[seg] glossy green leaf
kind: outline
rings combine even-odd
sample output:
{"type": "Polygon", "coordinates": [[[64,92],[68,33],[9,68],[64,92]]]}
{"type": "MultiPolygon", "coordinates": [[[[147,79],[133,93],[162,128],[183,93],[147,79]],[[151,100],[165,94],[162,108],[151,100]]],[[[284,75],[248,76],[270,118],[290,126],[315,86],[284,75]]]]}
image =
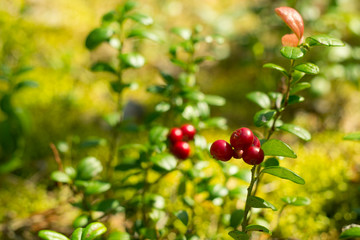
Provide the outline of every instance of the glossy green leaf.
{"type": "Polygon", "coordinates": [[[294,68],[295,70],[306,73],[306,74],[310,74],[314,75],[319,73],[320,71],[319,67],[316,65],[312,63],[304,63],[302,64],[296,65],[294,68]]]}
{"type": "Polygon", "coordinates": [[[291,87],[290,92],[290,94],[294,94],[298,92],[311,87],[311,84],[307,82],[303,82],[295,84],[291,87]]]}
{"type": "Polygon", "coordinates": [[[254,224],[252,224],[247,226],[246,226],[245,230],[246,232],[251,231],[256,231],[263,232],[267,233],[271,235],[273,233],[270,230],[263,226],[254,224]]]}
{"type": "Polygon", "coordinates": [[[267,94],[266,94],[262,92],[256,91],[257,92],[252,92],[246,95],[246,98],[250,100],[258,105],[262,108],[265,109],[269,109],[271,107],[271,103],[270,99],[267,94]]]}
{"type": "Polygon", "coordinates": [[[95,72],[100,72],[104,71],[105,72],[109,72],[115,74],[117,74],[116,70],[109,64],[104,62],[98,62],[96,63],[91,66],[91,70],[95,72]]]}
{"type": "Polygon", "coordinates": [[[289,132],[293,134],[306,141],[312,140],[311,139],[311,134],[305,129],[295,125],[291,124],[284,124],[278,128],[281,129],[281,130],[289,132]]]}
{"type": "Polygon", "coordinates": [[[268,63],[263,65],[264,68],[268,68],[280,71],[283,75],[288,76],[288,74],[286,70],[282,67],[276,64],[272,63],[268,63]]]}
{"type": "Polygon", "coordinates": [[[107,239],[108,240],[131,240],[131,237],[128,233],[124,232],[112,232],[107,239]]]}
{"type": "Polygon", "coordinates": [[[81,188],[84,189],[84,193],[88,195],[99,194],[107,191],[111,188],[111,184],[109,183],[98,181],[90,181],[76,180],[74,183],[76,186],[81,188]]]}
{"type": "Polygon", "coordinates": [[[136,22],[140,23],[146,26],[153,24],[153,20],[150,16],[139,13],[133,13],[133,14],[126,16],[126,17],[131,19],[136,22]]]}
{"type": "Polygon", "coordinates": [[[210,105],[217,106],[224,106],[226,102],[225,98],[215,95],[205,95],[204,100],[204,101],[210,105]]]}
{"type": "Polygon", "coordinates": [[[253,208],[269,208],[275,211],[277,210],[275,206],[274,206],[270,203],[263,199],[259,197],[254,196],[250,196],[248,199],[249,206],[253,208]]]}
{"type": "Polygon", "coordinates": [[[94,209],[97,211],[100,211],[106,213],[117,213],[122,212],[125,210],[124,207],[121,206],[119,201],[115,199],[106,199],[104,200],[103,200],[97,204],[96,205],[94,209]]]}
{"type": "Polygon", "coordinates": [[[85,226],[89,223],[89,219],[88,215],[81,215],[77,217],[73,222],[73,227],[76,228],[80,228],[85,226]]]}
{"type": "Polygon", "coordinates": [[[71,240],[81,240],[82,235],[84,228],[76,228],[72,234],[71,236],[71,240]]]}
{"type": "Polygon", "coordinates": [[[255,126],[260,127],[264,125],[272,119],[276,113],[276,112],[277,111],[268,109],[264,109],[258,112],[254,115],[254,119],[253,119],[255,126]]]}
{"type": "Polygon", "coordinates": [[[149,140],[151,144],[155,144],[163,142],[167,140],[167,136],[169,131],[167,128],[160,126],[156,126],[151,129],[149,133],[149,140]]]}
{"type": "Polygon", "coordinates": [[[263,166],[265,167],[278,166],[279,166],[279,160],[277,158],[271,157],[273,158],[269,158],[263,162],[263,166]]]}
{"type": "Polygon", "coordinates": [[[290,170],[283,167],[277,166],[270,166],[272,167],[267,167],[262,170],[261,173],[267,173],[271,175],[276,176],[283,179],[286,179],[298,184],[305,184],[305,180],[301,177],[295,173],[290,170]]]}
{"type": "Polygon", "coordinates": [[[290,105],[300,103],[304,101],[305,99],[304,97],[297,95],[290,95],[288,101],[288,105],[290,105]]]}
{"type": "Polygon", "coordinates": [[[139,68],[143,66],[145,63],[145,59],[141,54],[137,53],[125,53],[120,56],[122,62],[125,68],[126,67],[139,68]]]}
{"type": "Polygon", "coordinates": [[[250,239],[249,235],[243,232],[241,232],[237,230],[232,230],[234,231],[231,231],[227,234],[230,236],[235,240],[248,240],[250,239]]]}
{"type": "Polygon", "coordinates": [[[311,46],[323,46],[336,47],[345,46],[345,44],[340,40],[329,36],[324,34],[318,34],[320,35],[316,35],[306,38],[305,42],[309,44],[311,46]]]}
{"type": "Polygon", "coordinates": [[[162,102],[158,103],[155,107],[155,111],[160,112],[166,112],[170,110],[171,106],[168,102],[162,102]]]}
{"type": "Polygon", "coordinates": [[[82,236],[82,240],[92,240],[100,236],[106,232],[107,230],[107,229],[103,224],[98,222],[96,222],[89,224],[83,231],[82,236]]]}
{"type": "Polygon", "coordinates": [[[112,29],[108,28],[97,28],[90,32],[90,33],[87,37],[85,44],[88,49],[91,50],[95,48],[100,44],[103,42],[108,41],[110,38],[114,33],[114,32],[112,29]]]}
{"type": "Polygon", "coordinates": [[[185,40],[189,40],[191,38],[192,32],[190,29],[177,27],[176,28],[172,28],[171,31],[172,32],[179,36],[185,40]]]}
{"type": "Polygon", "coordinates": [[[78,165],[77,170],[77,179],[86,180],[88,180],[94,177],[100,173],[103,169],[102,165],[100,161],[94,157],[87,157],[83,159],[82,159],[78,165]]]}
{"type": "Polygon", "coordinates": [[[346,229],[340,234],[339,239],[345,239],[356,238],[360,237],[360,226],[358,225],[350,225],[344,228],[346,229]]]}
{"type": "Polygon", "coordinates": [[[157,166],[164,170],[169,171],[170,171],[176,168],[177,164],[177,160],[172,154],[164,153],[160,153],[162,154],[157,154],[153,156],[150,158],[153,163],[157,166]]]}
{"type": "Polygon", "coordinates": [[[360,141],[360,132],[355,132],[357,133],[351,133],[343,137],[345,138],[342,139],[347,140],[360,141]]]}
{"type": "Polygon", "coordinates": [[[311,202],[311,200],[309,198],[305,197],[284,197],[280,199],[282,200],[282,201],[289,205],[296,206],[306,206],[310,204],[311,202]]]}
{"type": "Polygon", "coordinates": [[[302,79],[306,74],[303,72],[299,72],[301,71],[294,70],[292,74],[293,79],[291,83],[293,85],[302,79]]]}
{"type": "Polygon", "coordinates": [[[304,56],[304,54],[300,48],[296,47],[295,47],[286,46],[282,48],[280,52],[281,52],[282,56],[289,59],[298,59],[304,56]]]}
{"type": "Polygon", "coordinates": [[[271,139],[267,141],[260,147],[263,149],[265,156],[280,156],[285,157],[296,158],[297,156],[294,151],[290,148],[290,146],[280,140],[276,139],[271,139]]]}
{"type": "Polygon", "coordinates": [[[68,238],[64,235],[60,233],[50,230],[41,230],[40,232],[39,230],[38,236],[43,239],[48,240],[69,240],[69,238],[68,238]]]}
{"type": "Polygon", "coordinates": [[[244,210],[240,209],[238,209],[236,210],[231,213],[230,222],[230,226],[236,229],[242,222],[243,220],[244,214],[244,210]]]}
{"type": "Polygon", "coordinates": [[[175,213],[177,214],[175,214],[178,219],[186,226],[188,225],[189,218],[187,212],[185,210],[181,210],[177,212],[175,213]]]}
{"type": "Polygon", "coordinates": [[[146,30],[134,29],[128,34],[129,39],[130,38],[135,37],[143,39],[147,39],[151,40],[155,42],[160,42],[160,38],[154,33],[146,30]]]}
{"type": "Polygon", "coordinates": [[[53,173],[52,171],[51,178],[52,180],[58,182],[67,183],[71,183],[72,181],[70,177],[71,176],[69,176],[65,173],[61,171],[54,171],[53,173]]]}
{"type": "Polygon", "coordinates": [[[16,91],[20,90],[24,88],[35,88],[39,86],[40,85],[36,82],[31,80],[25,80],[20,82],[15,85],[14,90],[16,91]]]}

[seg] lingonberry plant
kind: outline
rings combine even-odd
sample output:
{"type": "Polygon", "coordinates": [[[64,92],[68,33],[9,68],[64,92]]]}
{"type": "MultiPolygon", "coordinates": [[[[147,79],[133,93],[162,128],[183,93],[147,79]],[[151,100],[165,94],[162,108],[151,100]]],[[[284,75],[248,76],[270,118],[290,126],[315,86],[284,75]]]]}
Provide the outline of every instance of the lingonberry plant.
{"type": "MultiPolygon", "coordinates": [[[[125,88],[133,88],[137,83],[126,80],[123,75],[125,71],[132,68],[141,68],[145,63],[145,59],[141,54],[136,51],[136,47],[132,40],[147,39],[154,41],[159,41],[159,37],[145,28],[153,23],[152,18],[142,13],[135,12],[136,3],[132,1],[127,1],[116,9],[105,14],[102,18],[101,26],[91,31],[86,39],[85,46],[90,50],[94,50],[101,44],[106,43],[117,51],[117,57],[108,62],[101,61],[93,64],[91,70],[95,72],[106,72],[112,75],[116,79],[110,82],[110,87],[115,100],[115,108],[113,112],[103,117],[111,130],[109,139],[108,158],[105,162],[105,169],[100,160],[93,157],[89,157],[83,158],[75,168],[68,166],[64,168],[63,167],[55,146],[52,146],[55,156],[59,165],[59,170],[52,173],[51,178],[55,181],[62,183],[68,184],[73,193],[71,201],[73,205],[78,207],[82,210],[82,214],[73,223],[74,227],[82,227],[94,221],[105,219],[109,215],[125,211],[120,204],[119,200],[115,199],[113,193],[108,192],[113,184],[113,174],[119,150],[119,140],[121,132],[125,130],[127,122],[124,119],[124,105],[122,94],[125,88]],[[105,170],[105,181],[100,181],[100,173],[105,170]],[[134,51],[124,52],[125,46],[129,49],[134,49],[134,51]],[[97,212],[103,213],[96,216],[97,212]]],[[[105,142],[101,140],[87,142],[92,146],[100,145],[105,142]]]]}
{"type": "MultiPolygon", "coordinates": [[[[282,37],[282,44],[281,55],[290,61],[288,70],[283,67],[273,63],[268,63],[263,66],[266,68],[270,68],[281,72],[283,76],[281,80],[281,92],[271,92],[267,94],[259,91],[248,93],[247,98],[263,108],[254,115],[254,125],[264,129],[261,139],[261,147],[255,146],[251,146],[254,142],[254,136],[250,129],[245,128],[241,128],[233,132],[230,138],[230,144],[223,140],[219,140],[214,142],[210,150],[212,155],[217,159],[222,160],[229,160],[230,152],[237,158],[243,158],[244,162],[253,165],[251,172],[251,180],[247,192],[244,210],[236,211],[238,221],[241,222],[241,231],[235,228],[239,225],[234,223],[235,229],[228,234],[236,240],[245,240],[251,238],[251,232],[256,231],[264,232],[271,234],[271,230],[264,226],[255,224],[250,224],[252,211],[253,208],[269,208],[275,211],[277,210],[275,206],[256,195],[262,177],[265,173],[284,179],[286,179],[298,184],[305,184],[305,180],[289,169],[280,166],[278,159],[280,157],[296,158],[297,156],[288,144],[278,139],[272,138],[274,133],[281,130],[289,132],[306,141],[311,139],[310,133],[306,130],[296,125],[285,123],[281,120],[282,113],[286,110],[288,106],[305,101],[302,96],[296,95],[300,91],[310,87],[309,82],[299,82],[307,74],[313,75],[319,73],[319,67],[312,63],[306,62],[299,62],[312,47],[319,46],[335,47],[345,45],[339,40],[322,34],[308,37],[304,40],[304,25],[302,17],[295,9],[288,7],[280,7],[274,10],[289,27],[293,32],[282,37]],[[264,155],[267,159],[263,163],[264,155]]],[[[287,197],[282,199],[285,203],[279,215],[279,219],[285,206],[290,205],[296,206],[309,204],[308,198],[299,197],[287,197]]]]}

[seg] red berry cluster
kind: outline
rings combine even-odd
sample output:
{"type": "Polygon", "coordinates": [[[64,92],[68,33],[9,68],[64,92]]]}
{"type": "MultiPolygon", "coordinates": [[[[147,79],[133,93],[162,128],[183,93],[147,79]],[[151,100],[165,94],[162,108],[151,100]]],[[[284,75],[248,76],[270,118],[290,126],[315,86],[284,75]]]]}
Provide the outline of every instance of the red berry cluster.
{"type": "Polygon", "coordinates": [[[243,159],[247,163],[251,165],[255,165],[259,164],[263,161],[264,157],[264,153],[261,148],[261,144],[258,138],[254,135],[250,129],[246,128],[239,128],[233,132],[230,138],[230,144],[224,140],[217,140],[211,145],[210,152],[213,157],[218,160],[224,161],[228,161],[233,157],[237,159],[243,159]]]}
{"type": "Polygon", "coordinates": [[[193,140],[196,132],[196,130],[194,126],[190,124],[184,124],[181,128],[177,128],[177,127],[171,129],[169,133],[168,137],[170,144],[170,150],[174,156],[175,156],[180,159],[186,159],[189,157],[190,153],[190,146],[187,141],[193,140]]]}

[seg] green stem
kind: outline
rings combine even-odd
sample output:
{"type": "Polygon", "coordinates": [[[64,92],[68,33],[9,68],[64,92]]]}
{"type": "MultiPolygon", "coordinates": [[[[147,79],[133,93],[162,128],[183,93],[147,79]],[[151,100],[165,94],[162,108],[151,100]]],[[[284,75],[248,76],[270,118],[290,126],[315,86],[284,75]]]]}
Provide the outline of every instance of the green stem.
{"type": "MultiPolygon", "coordinates": [[[[113,162],[115,162],[117,155],[117,148],[119,140],[119,132],[118,128],[120,125],[123,116],[122,115],[122,99],[121,91],[119,91],[118,93],[117,91],[116,102],[116,107],[115,112],[117,112],[121,114],[119,117],[118,121],[114,127],[112,129],[112,135],[110,140],[110,144],[109,155],[106,168],[107,177],[110,181],[111,180],[113,172],[112,170],[113,162]]],[[[124,40],[123,39],[123,23],[124,22],[120,21],[120,30],[119,34],[120,42],[120,47],[118,51],[119,55],[119,69],[117,72],[117,81],[119,86],[121,86],[123,81],[123,68],[121,60],[121,55],[123,51],[124,40]]]]}
{"type": "Polygon", "coordinates": [[[249,220],[248,214],[251,209],[251,207],[249,203],[249,199],[251,195],[252,196],[253,187],[257,179],[255,175],[256,169],[256,165],[254,165],[251,170],[251,181],[249,186],[247,190],[247,194],[245,206],[244,212],[244,216],[242,224],[242,231],[244,232],[248,224],[249,220]]]}

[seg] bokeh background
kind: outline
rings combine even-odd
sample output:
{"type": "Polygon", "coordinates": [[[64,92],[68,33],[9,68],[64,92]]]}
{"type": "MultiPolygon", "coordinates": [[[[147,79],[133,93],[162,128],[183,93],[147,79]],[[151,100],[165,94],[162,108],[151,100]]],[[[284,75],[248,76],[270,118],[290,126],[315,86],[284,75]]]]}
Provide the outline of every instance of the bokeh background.
{"type": "MultiPolygon", "coordinates": [[[[235,129],[242,126],[252,127],[252,116],[259,109],[245,98],[246,93],[254,90],[271,91],[277,88],[280,75],[262,67],[267,62],[287,64],[280,56],[281,36],[290,31],[274,13],[274,8],[284,5],[294,7],[302,14],[305,24],[305,37],[318,33],[325,33],[343,40],[347,45],[341,48],[315,49],[306,58],[320,66],[321,73],[314,77],[306,77],[313,85],[304,95],[306,101],[289,109],[283,118],[309,130],[314,138],[306,144],[286,134],[282,137],[293,147],[299,158],[283,162],[306,180],[306,186],[295,186],[291,183],[278,181],[269,177],[260,192],[275,204],[282,195],[308,196],[313,202],[307,207],[286,209],[279,225],[284,236],[296,236],[300,239],[336,239],[343,226],[350,223],[360,223],[360,143],[342,140],[346,133],[360,131],[360,40],[360,2],[356,0],[291,0],[287,1],[247,0],[205,0],[201,1],[181,0],[139,0],[139,9],[154,18],[154,25],[150,27],[163,39],[162,43],[143,42],[141,50],[148,62],[142,70],[126,72],[125,79],[135,80],[140,86],[135,90],[125,90],[125,100],[139,107],[143,114],[150,112],[158,99],[145,90],[151,84],[161,82],[158,69],[175,72],[179,70],[171,64],[168,57],[168,49],[174,38],[168,31],[173,27],[190,27],[200,23],[204,28],[204,32],[220,34],[225,37],[225,43],[210,50],[217,60],[203,65],[198,75],[199,83],[203,92],[223,96],[228,101],[224,107],[215,107],[211,110],[214,116],[224,116],[228,121],[228,130],[204,132],[209,141],[228,136],[235,129]]],[[[2,239],[33,239],[37,230],[52,227],[56,230],[68,232],[75,210],[69,205],[64,204],[62,209],[52,210],[66,199],[66,193],[60,194],[49,176],[56,166],[49,144],[56,143],[63,156],[67,157],[67,143],[75,141],[81,142],[96,136],[107,138],[109,129],[104,128],[102,116],[114,109],[113,96],[109,93],[108,84],[111,75],[90,72],[89,68],[96,59],[110,59],[115,53],[105,46],[100,46],[96,51],[89,53],[84,44],[87,34],[100,23],[101,16],[118,5],[122,0],[0,0],[0,76],[29,65],[34,69],[18,76],[14,81],[26,79],[36,82],[38,87],[20,90],[12,99],[12,103],[19,111],[21,125],[10,126],[6,112],[0,110],[0,223],[2,239]]],[[[85,148],[73,153],[72,160],[88,155],[95,155],[100,159],[108,153],[105,145],[95,148],[85,148]]],[[[135,142],[144,139],[141,133],[128,134],[123,140],[135,142]]],[[[9,85],[0,79],[0,96],[5,95],[9,85]]],[[[275,217],[269,212],[263,217],[269,221],[275,217]]],[[[214,208],[210,210],[217,214],[222,210],[214,208]]]]}

